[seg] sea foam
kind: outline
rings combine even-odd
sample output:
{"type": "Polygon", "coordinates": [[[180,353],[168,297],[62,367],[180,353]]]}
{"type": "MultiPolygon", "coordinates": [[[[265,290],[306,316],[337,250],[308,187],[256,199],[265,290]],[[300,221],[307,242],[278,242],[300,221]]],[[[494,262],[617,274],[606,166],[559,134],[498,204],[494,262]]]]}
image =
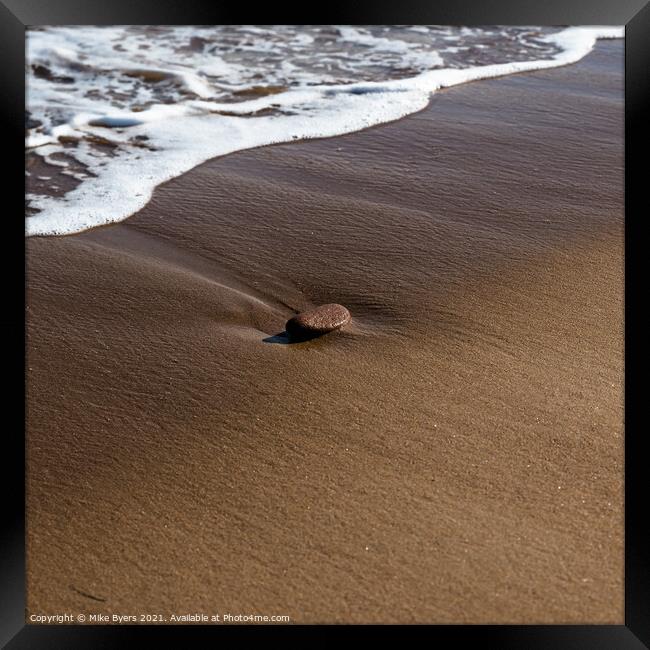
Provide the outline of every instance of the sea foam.
{"type": "Polygon", "coordinates": [[[45,28],[28,34],[28,52],[31,74],[28,84],[28,110],[39,126],[31,128],[25,141],[28,150],[75,179],[78,185],[60,197],[34,192],[27,194],[32,214],[26,218],[26,235],[65,235],[126,219],[147,204],[155,187],[211,158],[262,145],[345,134],[398,119],[425,108],[437,89],[477,80],[575,63],[591,51],[598,38],[623,38],[624,28],[600,27],[574,27],[550,33],[517,32],[505,61],[472,66],[472,57],[498,57],[483,30],[464,28],[467,32],[413,26],[405,40],[351,27],[338,29],[328,41],[321,31],[313,34],[296,32],[281,41],[269,41],[269,29],[248,27],[233,36],[230,48],[210,45],[216,40],[208,28],[176,28],[173,35],[178,43],[191,43],[195,50],[175,60],[174,52],[161,46],[164,35],[130,39],[123,28],[45,28]],[[329,68],[317,59],[315,38],[329,47],[329,68]],[[250,62],[276,57],[271,70],[256,70],[250,62]],[[475,43],[464,59],[457,54],[467,39],[475,43]],[[288,46],[295,55],[293,60],[280,52],[288,46]],[[337,56],[336,41],[349,48],[337,56]],[[435,36],[436,50],[427,46],[427,38],[435,36]],[[97,142],[110,142],[110,150],[95,146],[97,142]],[[72,157],[85,171],[69,164],[72,157]],[[361,65],[353,62],[363,54],[361,65]]]}

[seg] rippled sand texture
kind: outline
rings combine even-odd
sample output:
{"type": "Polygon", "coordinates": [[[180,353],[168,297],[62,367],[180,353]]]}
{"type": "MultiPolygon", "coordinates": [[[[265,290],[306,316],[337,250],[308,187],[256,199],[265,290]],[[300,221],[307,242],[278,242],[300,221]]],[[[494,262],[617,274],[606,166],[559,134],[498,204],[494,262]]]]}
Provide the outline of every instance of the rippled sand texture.
{"type": "Polygon", "coordinates": [[[288,614],[293,622],[548,623],[623,623],[623,42],[605,40],[579,64],[558,69],[474,83],[439,93],[429,109],[401,121],[340,138],[267,147],[213,160],[160,187],[147,207],[125,223],[64,238],[28,239],[28,612],[288,614]],[[293,346],[274,339],[293,312],[331,301],[348,306],[354,321],[344,331],[293,346]]]}

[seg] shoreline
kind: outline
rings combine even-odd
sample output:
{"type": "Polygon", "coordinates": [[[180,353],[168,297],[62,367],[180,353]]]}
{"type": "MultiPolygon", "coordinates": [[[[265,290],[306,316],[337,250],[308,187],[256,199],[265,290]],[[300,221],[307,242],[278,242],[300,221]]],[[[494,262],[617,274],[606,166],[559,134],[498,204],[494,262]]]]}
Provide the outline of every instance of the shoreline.
{"type": "MultiPolygon", "coordinates": [[[[429,70],[409,78],[326,86],[325,94],[337,93],[336,104],[347,106],[343,112],[325,103],[320,119],[303,121],[292,125],[291,121],[255,119],[247,122],[245,139],[238,136],[240,129],[237,119],[229,118],[223,123],[197,122],[189,130],[203,133],[200,143],[187,138],[182,144],[172,137],[168,142],[169,129],[156,129],[160,110],[153,108],[151,117],[145,118],[146,110],[124,116],[115,115],[95,120],[101,123],[103,119],[110,124],[126,120],[142,127],[149,122],[149,131],[141,132],[135,137],[148,141],[153,136],[145,170],[131,157],[119,154],[119,166],[103,159],[107,149],[111,150],[123,137],[115,131],[107,140],[104,129],[86,136],[102,159],[98,166],[93,166],[87,155],[85,164],[66,154],[65,148],[54,155],[63,156],[57,160],[28,156],[27,163],[33,168],[27,187],[53,186],[52,195],[35,193],[30,195],[27,227],[28,235],[49,234],[76,234],[96,226],[121,222],[145,207],[156,187],[211,159],[262,146],[351,134],[361,131],[370,123],[376,126],[393,122],[427,108],[435,91],[476,81],[502,77],[518,73],[551,69],[577,63],[591,51],[598,41],[622,38],[621,28],[569,27],[545,38],[561,49],[552,56],[536,60],[482,65],[466,68],[448,68],[429,70]],[[62,164],[85,174],[86,181],[80,183],[76,175],[65,175],[56,168],[62,164]],[[107,164],[119,181],[107,182],[100,169],[107,164]],[[55,184],[48,175],[44,185],[37,173],[45,170],[55,174],[55,184]],[[51,196],[59,196],[67,191],[65,201],[51,201],[51,196]],[[369,95],[360,102],[352,99],[356,94],[369,95]],[[163,146],[162,161],[158,153],[161,141],[170,146],[163,146]],[[219,142],[220,146],[208,147],[209,140],[219,142]],[[102,195],[105,200],[99,204],[93,198],[102,195]],[[369,101],[377,90],[379,101],[369,101]],[[131,206],[124,212],[124,201],[131,206]],[[42,208],[46,214],[38,215],[42,208]]],[[[70,133],[70,124],[56,126],[50,136],[36,135],[37,140],[49,148],[58,136],[75,139],[70,133]]],[[[244,104],[255,105],[256,111],[268,107],[268,97],[238,104],[246,115],[244,104]]],[[[275,94],[271,106],[292,105],[288,96],[275,94]]],[[[173,128],[188,130],[190,117],[186,116],[173,128]]]]}
{"type": "Polygon", "coordinates": [[[575,65],[459,86],[438,94],[422,112],[350,135],[262,147],[215,158],[158,187],[145,208],[124,222],[65,237],[28,238],[28,610],[99,612],[218,610],[290,615],[293,622],[544,623],[620,623],[623,619],[623,60],[621,43],[605,41],[575,65]],[[353,327],[297,346],[268,344],[294,311],[335,301],[351,309],[353,327]],[[78,592],[105,599],[95,603],[78,592]]]}

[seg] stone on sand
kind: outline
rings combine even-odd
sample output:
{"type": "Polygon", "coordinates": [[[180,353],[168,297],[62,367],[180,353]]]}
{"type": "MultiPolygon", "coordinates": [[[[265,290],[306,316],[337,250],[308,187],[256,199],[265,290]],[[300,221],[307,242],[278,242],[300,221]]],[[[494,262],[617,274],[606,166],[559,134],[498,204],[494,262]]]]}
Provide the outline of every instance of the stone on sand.
{"type": "Polygon", "coordinates": [[[343,306],[339,304],[332,303],[323,305],[313,309],[299,313],[287,321],[286,330],[290,337],[297,339],[304,338],[310,338],[324,334],[340,328],[349,322],[351,318],[350,312],[343,306]]]}

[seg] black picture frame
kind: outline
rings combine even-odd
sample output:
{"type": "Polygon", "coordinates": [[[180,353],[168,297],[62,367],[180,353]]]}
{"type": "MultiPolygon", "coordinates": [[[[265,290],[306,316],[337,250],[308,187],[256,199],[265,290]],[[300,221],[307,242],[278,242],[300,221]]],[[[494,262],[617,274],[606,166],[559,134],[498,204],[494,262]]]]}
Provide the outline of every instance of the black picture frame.
{"type": "MultiPolygon", "coordinates": [[[[470,0],[434,2],[404,0],[398,3],[329,4],[319,17],[288,15],[287,6],[268,5],[265,11],[253,13],[220,4],[170,0],[114,0],[109,3],[72,0],[0,0],[0,46],[2,53],[2,113],[5,192],[4,228],[5,240],[5,294],[0,321],[5,349],[3,369],[7,376],[4,389],[5,413],[10,413],[2,441],[2,461],[8,487],[4,492],[0,560],[0,646],[13,650],[21,648],[104,648],[147,647],[153,635],[163,636],[169,642],[182,639],[184,648],[198,644],[199,635],[208,634],[226,642],[241,636],[243,626],[163,626],[38,626],[25,624],[24,379],[25,322],[24,223],[17,213],[24,209],[24,174],[16,160],[24,149],[25,53],[25,30],[28,25],[73,24],[222,24],[260,23],[355,24],[460,24],[625,25],[625,147],[625,258],[626,290],[625,489],[625,625],[613,626],[417,626],[432,641],[452,647],[469,642],[495,648],[560,649],[639,649],[650,646],[650,573],[648,555],[650,540],[645,525],[643,436],[645,432],[640,415],[639,383],[640,357],[635,348],[638,324],[630,317],[635,301],[639,238],[633,234],[645,215],[633,215],[633,206],[642,205],[641,194],[645,178],[641,155],[647,151],[647,117],[650,59],[650,5],[643,0],[553,0],[546,2],[504,0],[482,3],[470,0]]],[[[282,629],[298,639],[311,631],[311,626],[270,627],[246,626],[247,633],[260,641],[282,629]]],[[[343,627],[333,625],[328,631],[339,634],[343,627]]]]}

